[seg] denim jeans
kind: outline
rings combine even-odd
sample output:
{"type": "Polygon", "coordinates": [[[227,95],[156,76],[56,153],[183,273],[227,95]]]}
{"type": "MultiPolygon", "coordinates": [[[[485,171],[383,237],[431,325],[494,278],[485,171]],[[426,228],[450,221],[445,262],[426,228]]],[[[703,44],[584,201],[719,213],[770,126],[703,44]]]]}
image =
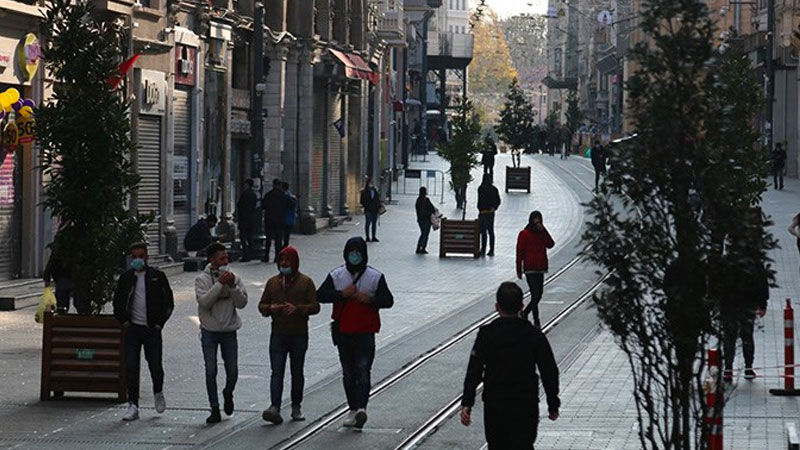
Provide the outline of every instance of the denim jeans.
{"type": "Polygon", "coordinates": [[[430,220],[424,221],[418,221],[418,223],[421,233],[420,237],[418,241],[417,250],[424,250],[427,246],[430,233],[431,229],[431,224],[430,220]]]}
{"type": "Polygon", "coordinates": [[[479,215],[479,221],[481,236],[481,253],[485,253],[487,245],[487,233],[488,235],[490,252],[494,253],[495,241],[494,225],[495,213],[485,213],[479,215]]]}
{"type": "Polygon", "coordinates": [[[371,238],[375,238],[376,231],[377,225],[378,213],[369,212],[365,212],[365,233],[368,240],[370,237],[370,227],[372,231],[371,238]]]}
{"type": "Polygon", "coordinates": [[[291,384],[291,406],[300,406],[302,402],[304,385],[304,375],[303,371],[305,354],[308,348],[308,334],[293,335],[272,333],[270,337],[270,344],[269,348],[271,368],[271,381],[270,385],[271,395],[271,405],[280,408],[282,399],[287,355],[290,360],[291,384]]]}
{"type": "Polygon", "coordinates": [[[366,408],[368,402],[371,385],[371,368],[375,354],[375,333],[364,333],[362,334],[342,334],[338,345],[339,357],[342,365],[343,383],[349,409],[354,410],[366,408]]]}
{"type": "Polygon", "coordinates": [[[132,324],[126,329],[125,340],[126,376],[129,402],[139,406],[140,370],[141,350],[144,346],[145,356],[152,378],[154,394],[163,391],[164,372],[162,364],[162,342],[161,331],[141,325],[132,324]]]}
{"type": "Polygon", "coordinates": [[[226,374],[226,382],[223,391],[224,394],[232,394],[234,390],[238,377],[238,350],[237,335],[236,331],[226,332],[213,332],[201,329],[201,340],[205,365],[205,375],[207,392],[211,408],[219,408],[219,404],[217,386],[217,348],[220,348],[226,374]]]}

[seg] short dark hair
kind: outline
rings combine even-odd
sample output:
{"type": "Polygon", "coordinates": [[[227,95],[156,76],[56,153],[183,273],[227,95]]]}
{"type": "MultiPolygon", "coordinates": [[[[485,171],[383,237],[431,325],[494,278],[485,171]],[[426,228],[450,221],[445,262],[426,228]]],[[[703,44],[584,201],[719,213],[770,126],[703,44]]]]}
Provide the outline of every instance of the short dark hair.
{"type": "Polygon", "coordinates": [[[501,311],[508,314],[513,314],[517,313],[522,309],[523,303],[523,293],[520,287],[515,282],[505,282],[500,285],[496,295],[497,303],[501,311]]]}
{"type": "Polygon", "coordinates": [[[249,178],[245,180],[245,184],[248,186],[253,187],[254,185],[254,180],[250,178],[249,178]]]}
{"type": "Polygon", "coordinates": [[[283,181],[282,183],[282,187],[284,190],[288,190],[290,186],[291,185],[287,182],[283,181]]]}
{"type": "Polygon", "coordinates": [[[212,223],[216,224],[218,221],[217,217],[213,214],[209,214],[206,218],[206,222],[208,223],[212,223]]]}
{"type": "Polygon", "coordinates": [[[226,251],[227,249],[224,245],[216,242],[208,245],[205,250],[206,256],[210,259],[216,256],[217,253],[221,251],[226,251]]]}
{"type": "Polygon", "coordinates": [[[146,242],[141,241],[133,244],[129,247],[129,252],[133,253],[133,250],[139,249],[144,250],[146,254],[148,250],[148,246],[146,242]]]}
{"type": "Polygon", "coordinates": [[[281,187],[282,185],[282,181],[280,179],[276,178],[274,179],[273,180],[273,186],[276,187],[281,187]]]}

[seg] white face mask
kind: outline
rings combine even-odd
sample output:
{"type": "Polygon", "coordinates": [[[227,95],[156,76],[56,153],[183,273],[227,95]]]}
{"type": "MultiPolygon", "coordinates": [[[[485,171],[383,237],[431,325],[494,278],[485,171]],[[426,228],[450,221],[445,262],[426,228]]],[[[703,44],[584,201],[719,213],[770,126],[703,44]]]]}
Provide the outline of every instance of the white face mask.
{"type": "Polygon", "coordinates": [[[228,265],[223,265],[225,266],[221,266],[217,269],[220,273],[224,273],[229,271],[230,270],[228,265]]]}

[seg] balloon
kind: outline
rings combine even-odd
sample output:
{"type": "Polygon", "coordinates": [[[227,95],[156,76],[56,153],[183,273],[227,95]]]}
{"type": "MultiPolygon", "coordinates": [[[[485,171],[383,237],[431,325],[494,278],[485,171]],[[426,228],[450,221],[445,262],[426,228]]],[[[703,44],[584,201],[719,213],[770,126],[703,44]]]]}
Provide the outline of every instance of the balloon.
{"type": "Polygon", "coordinates": [[[0,120],[2,120],[3,119],[5,115],[5,111],[0,110],[0,120]]]}
{"type": "Polygon", "coordinates": [[[14,111],[18,111],[24,106],[23,101],[19,100],[16,101],[16,102],[12,104],[12,107],[14,111]]]}
{"type": "Polygon", "coordinates": [[[27,106],[23,106],[19,111],[19,113],[22,117],[26,118],[30,117],[33,113],[33,109],[27,106]]]}
{"type": "Polygon", "coordinates": [[[1,93],[0,94],[0,107],[5,110],[10,110],[10,107],[12,103],[10,95],[5,92],[1,93]]]}
{"type": "Polygon", "coordinates": [[[36,107],[35,106],[35,104],[34,100],[30,99],[26,99],[23,101],[23,105],[32,108],[36,107]]]}
{"type": "Polygon", "coordinates": [[[10,103],[16,103],[20,98],[20,94],[18,90],[14,88],[10,88],[5,91],[5,92],[10,98],[10,103]]]}

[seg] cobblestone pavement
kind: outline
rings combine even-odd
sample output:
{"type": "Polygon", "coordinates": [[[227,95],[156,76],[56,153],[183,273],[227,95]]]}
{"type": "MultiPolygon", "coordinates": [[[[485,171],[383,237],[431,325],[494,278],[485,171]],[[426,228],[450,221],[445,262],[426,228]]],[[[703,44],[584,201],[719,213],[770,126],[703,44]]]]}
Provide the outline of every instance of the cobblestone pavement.
{"type": "MultiPolygon", "coordinates": [[[[176,295],[176,311],[164,331],[165,392],[169,408],[163,416],[156,415],[152,407],[151,384],[144,368],[142,379],[142,420],[131,423],[122,423],[123,405],[89,395],[50,402],[39,402],[41,330],[33,321],[33,308],[0,314],[0,357],[4,382],[0,383],[0,448],[149,448],[182,447],[203,443],[255,416],[268,404],[269,361],[268,356],[269,321],[259,316],[256,306],[266,279],[278,272],[274,264],[251,263],[232,263],[232,269],[245,279],[251,301],[242,313],[243,327],[239,332],[240,376],[236,392],[237,410],[235,415],[212,428],[204,424],[207,408],[193,288],[194,274],[187,273],[170,279],[176,295]]],[[[418,235],[413,206],[415,195],[396,195],[388,213],[382,217],[378,235],[380,242],[369,244],[370,264],[384,272],[396,299],[395,308],[382,314],[384,326],[378,337],[378,351],[403,339],[422,327],[449,316],[491,294],[499,283],[514,278],[514,245],[517,232],[524,226],[531,209],[541,210],[557,244],[552,254],[575,252],[575,248],[567,245],[579,234],[583,216],[576,194],[561,180],[561,175],[534,162],[533,194],[500,192],[504,203],[498,212],[496,227],[497,245],[495,258],[438,258],[435,251],[425,257],[413,253],[418,235]]],[[[355,216],[353,221],[313,236],[298,236],[291,238],[301,255],[301,270],[320,283],[330,269],[342,263],[342,248],[347,238],[364,233],[362,216],[355,216]]],[[[339,372],[338,359],[329,342],[328,321],[329,307],[323,307],[322,313],[312,318],[306,369],[307,386],[312,386],[339,372]]],[[[449,217],[460,217],[449,192],[443,205],[436,205],[449,217]]],[[[468,217],[475,217],[476,180],[471,187],[468,217]]],[[[415,166],[440,171],[445,165],[434,157],[430,162],[415,166]]],[[[504,186],[504,171],[498,170],[494,178],[497,186],[504,186]]],[[[429,249],[438,249],[438,234],[432,233],[429,249]]],[[[500,170],[511,159],[501,154],[496,167],[500,170]]],[[[409,190],[417,192],[409,181],[409,190]]],[[[330,394],[341,398],[342,392],[330,394]]]]}

